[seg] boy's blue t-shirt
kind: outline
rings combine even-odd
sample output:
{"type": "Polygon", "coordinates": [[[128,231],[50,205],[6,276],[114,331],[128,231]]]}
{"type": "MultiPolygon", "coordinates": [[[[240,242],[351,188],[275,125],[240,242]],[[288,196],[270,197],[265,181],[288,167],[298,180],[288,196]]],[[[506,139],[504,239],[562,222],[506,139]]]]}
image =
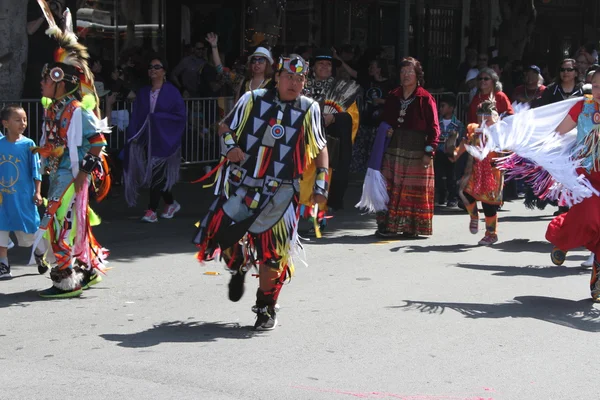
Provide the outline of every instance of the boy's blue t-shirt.
{"type": "Polygon", "coordinates": [[[14,143],[9,142],[6,137],[0,137],[0,144],[0,231],[22,231],[26,233],[35,233],[39,227],[40,219],[37,207],[34,203],[35,185],[35,180],[41,180],[39,155],[31,153],[31,147],[35,146],[34,141],[26,137],[22,137],[14,143]]]}

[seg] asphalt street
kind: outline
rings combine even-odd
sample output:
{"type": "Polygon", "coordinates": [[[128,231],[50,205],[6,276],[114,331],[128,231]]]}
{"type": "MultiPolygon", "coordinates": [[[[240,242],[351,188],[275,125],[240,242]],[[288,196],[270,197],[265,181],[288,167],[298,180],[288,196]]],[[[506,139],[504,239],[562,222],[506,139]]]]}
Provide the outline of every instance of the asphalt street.
{"type": "Polygon", "coordinates": [[[217,262],[201,265],[194,259],[193,225],[207,207],[211,197],[197,186],[180,185],[175,193],[183,207],[175,219],[146,225],[139,221],[145,207],[127,208],[118,194],[96,207],[104,221],[96,230],[99,241],[111,250],[110,269],[102,282],[75,300],[42,300],[36,292],[51,285],[48,277],[38,276],[36,266],[26,266],[29,250],[17,249],[10,252],[14,279],[0,283],[0,399],[270,399],[301,400],[342,399],[483,400],[597,399],[600,387],[595,378],[595,347],[600,329],[600,307],[589,299],[589,270],[579,266],[589,253],[583,250],[570,252],[564,267],[554,267],[549,260],[550,246],[543,237],[553,209],[529,211],[518,201],[506,203],[500,214],[498,243],[488,248],[476,246],[482,235],[470,235],[466,213],[437,208],[432,238],[381,241],[374,237],[375,219],[350,208],[360,189],[353,186],[346,210],[337,213],[323,239],[305,242],[308,268],[298,262],[296,275],[281,293],[278,329],[260,334],[251,330],[255,317],[251,312],[257,281],[248,276],[246,294],[238,304],[227,301],[228,275],[217,262]]]}

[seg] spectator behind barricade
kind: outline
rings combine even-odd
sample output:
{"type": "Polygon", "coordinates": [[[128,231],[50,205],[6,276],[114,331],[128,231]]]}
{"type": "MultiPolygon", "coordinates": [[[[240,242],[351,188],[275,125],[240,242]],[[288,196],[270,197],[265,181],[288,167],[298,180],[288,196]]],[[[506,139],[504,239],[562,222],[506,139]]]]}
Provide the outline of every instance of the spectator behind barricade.
{"type": "Polygon", "coordinates": [[[193,53],[186,57],[184,57],[174,69],[171,75],[171,79],[174,85],[179,88],[180,91],[185,98],[193,97],[200,97],[201,77],[204,68],[207,64],[207,58],[206,47],[203,41],[197,41],[193,48],[193,53]]]}
{"type": "Polygon", "coordinates": [[[208,56],[208,61],[202,69],[199,78],[199,97],[209,98],[214,97],[219,97],[221,93],[220,92],[223,87],[223,66],[221,60],[221,56],[218,49],[218,35],[212,32],[207,34],[206,41],[210,44],[211,50],[208,56]]]}
{"type": "Polygon", "coordinates": [[[521,85],[524,79],[524,66],[521,60],[516,60],[511,62],[510,75],[509,85],[513,90],[517,86],[521,85]]]}
{"type": "Polygon", "coordinates": [[[525,103],[530,104],[541,97],[546,88],[547,87],[543,85],[544,81],[539,67],[535,65],[532,65],[525,69],[524,84],[516,87],[512,95],[513,102],[523,104],[525,103]]]}
{"type": "MultiPolygon", "coordinates": [[[[600,65],[598,64],[592,64],[594,65],[590,66],[586,72],[586,76],[585,81],[586,84],[591,84],[594,73],[599,69],[600,69],[600,65]]],[[[590,89],[591,91],[591,86],[590,89]]]]}
{"type": "Polygon", "coordinates": [[[456,165],[451,159],[454,155],[454,149],[464,136],[466,131],[464,124],[455,116],[456,102],[456,96],[452,93],[443,95],[439,103],[440,136],[434,160],[435,184],[435,189],[437,197],[437,203],[440,205],[445,205],[450,208],[454,208],[458,206],[457,200],[458,196],[457,188],[456,165]]]}
{"type": "Polygon", "coordinates": [[[479,73],[477,78],[478,84],[477,92],[470,103],[468,115],[468,123],[477,123],[478,121],[476,112],[478,107],[483,101],[488,100],[495,102],[496,109],[501,117],[508,115],[512,115],[514,112],[509,99],[502,90],[502,84],[500,83],[498,75],[490,68],[484,68],[479,73]]]}
{"type": "Polygon", "coordinates": [[[94,82],[104,82],[103,65],[101,60],[97,58],[93,57],[92,56],[90,61],[91,69],[91,70],[94,75],[94,82]]]}
{"type": "Polygon", "coordinates": [[[269,89],[275,86],[275,83],[273,79],[273,59],[269,50],[263,47],[258,47],[250,56],[248,59],[246,77],[245,78],[236,89],[234,104],[246,92],[265,88],[269,89]]]}
{"type": "Polygon", "coordinates": [[[360,116],[360,124],[356,139],[353,148],[352,159],[350,167],[350,171],[354,173],[365,173],[375,138],[376,132],[381,119],[381,114],[389,92],[394,88],[393,83],[388,79],[387,66],[385,62],[379,59],[374,59],[370,61],[368,72],[369,80],[363,83],[362,87],[364,94],[364,107],[360,116]]]}
{"type": "MultiPolygon", "coordinates": [[[[27,25],[26,29],[29,43],[27,65],[23,95],[26,98],[36,99],[40,97],[40,75],[44,65],[47,61],[53,59],[53,53],[56,47],[56,40],[45,33],[48,28],[48,24],[37,1],[35,0],[29,0],[27,4],[27,25]]],[[[62,17],[65,7],[65,0],[50,0],[48,3],[55,20],[60,28],[65,24],[62,17]]]]}
{"type": "Polygon", "coordinates": [[[293,53],[296,54],[300,55],[304,60],[308,60],[312,59],[314,46],[299,46],[294,49],[293,53]]]}
{"type": "Polygon", "coordinates": [[[466,80],[468,73],[471,69],[475,68],[477,64],[477,52],[475,49],[466,47],[465,52],[465,59],[458,67],[456,73],[457,73],[456,78],[456,88],[457,92],[469,91],[470,89],[467,85],[468,80],[466,80]]]}
{"type": "Polygon", "coordinates": [[[186,118],[186,110],[184,100],[175,86],[166,81],[167,66],[164,60],[155,56],[148,65],[148,73],[151,84],[144,87],[139,90],[134,103],[129,127],[126,146],[124,150],[125,195],[128,205],[136,205],[140,189],[150,187],[150,198],[147,210],[141,221],[150,222],[158,222],[157,211],[161,196],[166,204],[161,218],[171,219],[181,206],[173,199],[172,188],[178,180],[181,161],[182,138],[185,130],[186,118]]]}
{"type": "Polygon", "coordinates": [[[575,58],[577,62],[577,66],[578,76],[579,80],[583,82],[586,78],[586,72],[591,65],[595,63],[594,57],[585,50],[585,48],[580,49],[575,58]]]}
{"type": "Polygon", "coordinates": [[[567,98],[583,96],[583,83],[578,81],[577,63],[574,59],[566,58],[559,65],[557,77],[556,76],[555,81],[548,85],[541,98],[532,103],[532,107],[537,107],[553,103],[567,99],[567,98]]]}
{"type": "Polygon", "coordinates": [[[469,89],[470,97],[471,101],[477,92],[478,83],[477,78],[479,73],[482,69],[487,67],[488,63],[488,56],[484,53],[480,53],[477,58],[477,63],[475,67],[470,69],[467,74],[465,81],[469,89]]]}
{"type": "Polygon", "coordinates": [[[337,69],[335,75],[337,79],[348,80],[353,79],[357,79],[358,75],[355,64],[354,59],[354,50],[351,45],[343,45],[339,54],[333,46],[331,49],[334,58],[340,62],[340,68],[337,69]]]}

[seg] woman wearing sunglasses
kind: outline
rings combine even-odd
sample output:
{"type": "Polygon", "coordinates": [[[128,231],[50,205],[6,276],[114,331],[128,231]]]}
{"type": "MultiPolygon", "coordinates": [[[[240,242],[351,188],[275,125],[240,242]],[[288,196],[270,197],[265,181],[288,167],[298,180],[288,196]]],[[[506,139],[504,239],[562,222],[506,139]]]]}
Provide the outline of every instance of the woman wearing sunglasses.
{"type": "Polygon", "coordinates": [[[237,89],[235,99],[236,102],[246,92],[264,88],[268,89],[274,87],[273,74],[273,61],[271,53],[269,50],[263,47],[258,47],[253,54],[249,57],[247,65],[247,74],[245,78],[237,89]]]}
{"type": "Polygon", "coordinates": [[[509,99],[506,94],[502,91],[502,85],[496,72],[492,69],[488,67],[481,69],[477,78],[477,92],[470,104],[468,114],[468,123],[477,123],[477,110],[481,103],[487,100],[492,101],[495,105],[497,112],[501,118],[506,115],[512,115],[514,112],[509,99]]]}
{"type": "Polygon", "coordinates": [[[161,198],[165,201],[165,208],[160,217],[170,219],[180,210],[180,206],[173,198],[172,188],[178,179],[181,160],[181,149],[186,120],[186,109],[184,101],[178,89],[166,80],[167,67],[163,59],[155,56],[148,65],[148,75],[150,84],[141,88],[138,92],[134,103],[128,130],[127,142],[124,151],[125,155],[124,162],[125,196],[129,206],[135,206],[141,188],[150,188],[150,193],[148,207],[141,221],[153,223],[158,221],[157,212],[161,198]]]}
{"type": "Polygon", "coordinates": [[[558,73],[555,81],[548,86],[540,98],[532,103],[532,107],[537,107],[550,104],[570,98],[583,96],[583,83],[579,81],[578,77],[577,62],[573,59],[564,59],[559,66],[558,73]]]}

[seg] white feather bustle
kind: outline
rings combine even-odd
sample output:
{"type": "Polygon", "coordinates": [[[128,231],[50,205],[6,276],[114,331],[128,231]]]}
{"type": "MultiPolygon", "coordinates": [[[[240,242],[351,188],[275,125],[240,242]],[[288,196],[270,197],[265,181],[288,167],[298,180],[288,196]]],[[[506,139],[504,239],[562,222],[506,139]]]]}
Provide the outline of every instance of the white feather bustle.
{"type": "Polygon", "coordinates": [[[380,171],[368,168],[363,185],[362,195],[360,200],[355,207],[366,211],[370,213],[374,213],[387,210],[387,205],[389,202],[389,195],[387,189],[387,183],[385,178],[380,171]]]}

